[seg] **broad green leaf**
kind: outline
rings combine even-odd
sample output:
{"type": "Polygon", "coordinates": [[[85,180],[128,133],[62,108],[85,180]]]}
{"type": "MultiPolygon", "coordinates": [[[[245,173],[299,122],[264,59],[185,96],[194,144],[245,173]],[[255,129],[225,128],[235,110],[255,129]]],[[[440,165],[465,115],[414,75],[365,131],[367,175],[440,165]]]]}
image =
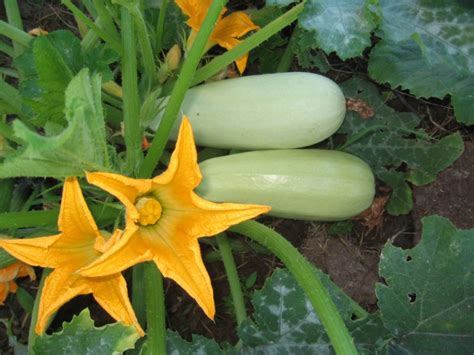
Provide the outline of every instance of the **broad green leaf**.
{"type": "Polygon", "coordinates": [[[53,177],[82,176],[85,170],[109,170],[109,162],[105,137],[105,129],[101,101],[101,82],[98,74],[90,75],[88,69],[83,69],[71,82],[66,91],[66,118],[69,124],[61,133],[55,136],[42,136],[32,131],[18,120],[14,122],[14,134],[25,143],[20,149],[6,158],[4,162],[0,164],[0,178],[22,176],[48,176],[53,177]]]}
{"type": "MultiPolygon", "coordinates": [[[[254,322],[247,320],[243,322],[238,331],[243,345],[243,354],[329,354],[332,350],[330,343],[325,333],[324,328],[314,310],[311,303],[290,273],[285,269],[277,269],[265,283],[264,287],[259,291],[255,292],[252,302],[254,306],[254,322]]],[[[364,329],[374,323],[374,319],[363,319],[354,322],[350,319],[353,311],[350,299],[333,284],[326,275],[318,272],[325,285],[329,290],[343,318],[354,331],[364,333],[364,329]]],[[[378,334],[372,335],[371,341],[375,344],[379,338],[383,338],[387,334],[380,328],[378,334]]],[[[367,333],[357,345],[364,349],[374,346],[367,344],[368,338],[367,333]]]]}
{"type": "Polygon", "coordinates": [[[371,32],[374,31],[378,23],[379,14],[377,4],[379,0],[307,0],[304,11],[300,16],[299,21],[299,25],[305,29],[312,32],[314,39],[314,43],[316,44],[327,53],[336,52],[339,57],[343,60],[361,55],[365,48],[371,46],[371,32]]]}
{"type": "Polygon", "coordinates": [[[343,124],[338,132],[347,134],[347,143],[343,146],[343,150],[358,156],[370,164],[377,176],[384,180],[395,189],[393,197],[397,200],[390,201],[390,207],[395,214],[405,213],[411,209],[412,200],[406,186],[401,183],[400,177],[388,176],[383,172],[390,168],[394,169],[399,168],[402,164],[406,165],[405,179],[416,185],[423,185],[434,181],[438,173],[453,163],[462,153],[464,148],[462,139],[458,132],[438,140],[432,139],[424,131],[416,129],[420,122],[420,118],[412,113],[403,113],[397,112],[385,104],[375,86],[361,79],[355,78],[347,81],[341,85],[346,97],[361,100],[373,108],[374,114],[373,118],[364,119],[356,112],[349,111],[343,124]]]}
{"type": "Polygon", "coordinates": [[[180,9],[175,3],[175,1],[169,1],[169,3],[166,11],[165,24],[165,29],[163,36],[163,48],[166,49],[171,48],[175,44],[180,44],[183,40],[183,34],[188,28],[185,24],[186,18],[180,9]]]}
{"type": "Polygon", "coordinates": [[[400,86],[411,91],[415,96],[444,98],[447,94],[451,95],[457,118],[462,122],[474,124],[474,20],[474,7],[468,6],[468,2],[441,0],[436,1],[410,0],[393,1],[389,0],[380,0],[382,18],[379,36],[383,38],[370,53],[369,72],[372,77],[381,82],[387,82],[394,86],[400,86]]]}
{"type": "Polygon", "coordinates": [[[437,216],[422,218],[423,234],[420,243],[412,249],[404,250],[389,244],[384,248],[379,268],[380,276],[384,278],[386,284],[378,284],[376,288],[378,303],[384,324],[391,332],[393,336],[392,344],[395,351],[407,354],[470,354],[474,348],[474,260],[474,230],[457,230],[448,219],[437,216]]]}
{"type": "Polygon", "coordinates": [[[178,333],[171,331],[167,331],[167,350],[168,354],[177,355],[191,355],[222,354],[223,351],[219,345],[212,339],[207,338],[202,336],[193,334],[191,342],[189,342],[181,338],[178,333]]]}
{"type": "Polygon", "coordinates": [[[318,49],[318,45],[314,42],[314,34],[299,27],[296,29],[297,33],[293,35],[296,36],[294,45],[295,49],[295,54],[298,60],[300,66],[305,69],[310,69],[315,68],[319,69],[323,74],[330,70],[330,66],[323,52],[318,49]]]}
{"type": "Polygon", "coordinates": [[[48,122],[53,122],[65,125],[64,113],[65,91],[72,78],[83,68],[87,67],[94,72],[101,73],[104,81],[111,80],[112,74],[108,65],[116,60],[116,54],[105,46],[99,45],[87,53],[82,53],[80,41],[75,35],[68,31],[61,30],[50,33],[46,36],[39,36],[32,41],[32,46],[16,59],[14,63],[20,74],[20,91],[27,109],[31,110],[30,114],[35,114],[34,123],[41,126],[48,122]]]}
{"type": "Polygon", "coordinates": [[[131,326],[127,326],[120,323],[116,323],[100,327],[95,327],[93,321],[90,316],[89,310],[85,308],[78,316],[74,316],[70,323],[63,323],[63,330],[50,336],[46,335],[37,338],[34,345],[34,350],[36,354],[48,355],[93,354],[122,354],[125,350],[133,348],[135,343],[139,336],[135,328],[131,326]]]}

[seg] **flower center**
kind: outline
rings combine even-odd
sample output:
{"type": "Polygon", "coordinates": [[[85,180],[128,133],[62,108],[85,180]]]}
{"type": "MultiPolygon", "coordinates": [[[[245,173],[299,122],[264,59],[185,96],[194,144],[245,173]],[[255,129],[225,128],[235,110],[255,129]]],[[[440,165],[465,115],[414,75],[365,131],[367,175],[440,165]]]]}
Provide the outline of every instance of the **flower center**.
{"type": "Polygon", "coordinates": [[[162,212],[162,208],[159,202],[153,198],[141,197],[137,202],[135,206],[139,213],[139,217],[138,221],[141,225],[145,226],[149,225],[154,224],[160,219],[162,212]]]}

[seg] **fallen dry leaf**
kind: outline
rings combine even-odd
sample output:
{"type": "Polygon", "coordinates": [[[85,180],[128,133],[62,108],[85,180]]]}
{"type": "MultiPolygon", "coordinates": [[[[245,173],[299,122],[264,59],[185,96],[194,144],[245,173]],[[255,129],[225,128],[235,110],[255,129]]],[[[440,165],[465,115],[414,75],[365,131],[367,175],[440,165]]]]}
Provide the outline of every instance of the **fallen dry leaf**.
{"type": "Polygon", "coordinates": [[[359,99],[349,98],[346,100],[346,104],[347,110],[357,112],[361,117],[362,118],[366,120],[372,118],[374,115],[374,109],[366,102],[359,99]]]}
{"type": "Polygon", "coordinates": [[[366,227],[369,234],[374,228],[380,229],[383,224],[383,215],[385,211],[385,206],[389,199],[389,194],[383,194],[385,195],[375,197],[375,198],[371,206],[353,219],[362,222],[360,223],[366,227]]]}

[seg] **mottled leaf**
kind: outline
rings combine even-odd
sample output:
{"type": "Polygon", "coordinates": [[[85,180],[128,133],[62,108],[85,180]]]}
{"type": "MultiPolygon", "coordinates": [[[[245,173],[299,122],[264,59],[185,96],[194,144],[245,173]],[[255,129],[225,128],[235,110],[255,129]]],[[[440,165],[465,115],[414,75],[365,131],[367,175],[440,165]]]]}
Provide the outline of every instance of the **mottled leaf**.
{"type": "Polygon", "coordinates": [[[202,336],[193,334],[191,342],[182,339],[178,333],[171,331],[167,331],[167,353],[170,355],[197,355],[218,354],[222,354],[223,351],[219,345],[212,339],[207,338],[202,336]]]}
{"type": "Polygon", "coordinates": [[[375,86],[358,78],[354,78],[345,82],[341,86],[347,98],[361,100],[374,109],[374,116],[366,120],[357,113],[349,111],[343,124],[338,132],[347,134],[347,143],[343,146],[344,150],[360,157],[370,164],[376,175],[380,175],[381,180],[385,179],[390,186],[397,187],[390,203],[390,211],[396,214],[405,213],[411,209],[412,201],[410,194],[406,191],[407,186],[403,184],[393,176],[388,176],[382,172],[390,168],[394,169],[399,168],[402,164],[406,165],[405,179],[416,185],[423,185],[434,181],[438,173],[453,163],[462,153],[464,148],[461,136],[457,133],[436,140],[426,135],[424,131],[416,129],[420,122],[420,118],[412,113],[403,113],[397,112],[385,104],[375,86]]]}
{"type": "MultiPolygon", "coordinates": [[[[262,290],[255,292],[252,302],[254,306],[254,321],[247,320],[243,322],[238,331],[243,345],[243,353],[248,354],[329,354],[332,349],[323,327],[310,302],[291,274],[286,269],[277,269],[266,282],[262,290]]],[[[324,284],[328,288],[341,315],[354,330],[364,329],[367,321],[361,320],[355,322],[351,320],[353,309],[350,299],[332,283],[326,275],[317,272],[324,284]]],[[[363,348],[367,347],[365,338],[363,348]]],[[[383,334],[382,328],[378,334],[383,334]]]]}
{"type": "Polygon", "coordinates": [[[407,354],[470,354],[474,348],[474,264],[474,230],[457,230],[448,219],[437,216],[423,218],[423,235],[419,244],[410,250],[403,250],[388,244],[383,251],[379,268],[380,275],[384,278],[386,284],[377,284],[376,289],[380,311],[385,325],[393,334],[392,346],[396,352],[407,354]]]}
{"type": "Polygon", "coordinates": [[[297,1],[295,0],[266,0],[266,5],[269,6],[277,6],[281,7],[288,6],[288,5],[293,3],[297,1]]]}
{"type": "Polygon", "coordinates": [[[411,190],[405,179],[406,179],[405,174],[401,172],[392,169],[388,170],[382,169],[377,172],[377,177],[393,189],[392,190],[390,199],[386,207],[388,213],[395,216],[408,214],[413,207],[413,195],[411,190]]]}
{"type": "Polygon", "coordinates": [[[467,2],[442,0],[434,1],[412,0],[393,1],[387,0],[379,0],[383,18],[381,24],[379,35],[382,39],[370,54],[369,72],[372,77],[381,82],[387,82],[394,86],[400,86],[411,91],[415,96],[442,98],[448,94],[452,95],[452,100],[458,120],[474,125],[474,7],[467,2]]]}
{"type": "Polygon", "coordinates": [[[344,59],[360,56],[365,49],[371,45],[371,33],[376,27],[378,23],[378,9],[376,0],[308,0],[305,5],[305,8],[299,19],[300,26],[309,31],[312,31],[314,38],[314,42],[327,53],[336,52],[340,58],[344,59]]]}
{"type": "Polygon", "coordinates": [[[18,120],[13,123],[15,135],[23,141],[24,145],[15,152],[7,157],[4,162],[0,164],[0,178],[20,176],[46,176],[55,177],[78,176],[83,175],[85,170],[109,170],[108,154],[105,137],[105,129],[101,101],[101,82],[98,73],[90,76],[88,69],[83,69],[71,82],[66,91],[66,117],[69,125],[59,134],[55,136],[42,136],[32,131],[18,120]]]}
{"type": "Polygon", "coordinates": [[[84,309],[78,316],[74,316],[70,323],[63,323],[63,329],[59,332],[50,335],[44,335],[36,339],[34,346],[35,353],[45,355],[65,355],[76,354],[87,355],[110,354],[122,354],[125,350],[133,348],[135,343],[139,336],[135,328],[131,326],[126,326],[120,323],[116,323],[100,327],[95,327],[94,322],[90,317],[89,309],[84,309]]]}

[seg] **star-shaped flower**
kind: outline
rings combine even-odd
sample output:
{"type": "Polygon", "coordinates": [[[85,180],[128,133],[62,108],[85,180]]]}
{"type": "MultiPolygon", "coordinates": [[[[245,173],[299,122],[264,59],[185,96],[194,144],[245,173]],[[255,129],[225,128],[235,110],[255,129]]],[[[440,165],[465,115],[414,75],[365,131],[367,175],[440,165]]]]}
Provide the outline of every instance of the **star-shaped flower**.
{"type": "MultiPolygon", "coordinates": [[[[241,11],[235,12],[223,18],[223,14],[228,10],[225,8],[219,16],[215,27],[210,37],[206,47],[206,51],[216,45],[223,47],[229,50],[233,48],[240,43],[239,38],[251,31],[259,28],[250,18],[247,14],[241,11]]],[[[176,3],[189,18],[187,22],[188,26],[191,27],[192,31],[188,39],[188,48],[191,46],[204,20],[212,1],[213,0],[176,0],[176,3]]],[[[236,61],[237,68],[241,74],[244,72],[248,57],[247,53],[236,61]]]]}
{"type": "Polygon", "coordinates": [[[163,275],[176,281],[188,294],[194,298],[209,318],[214,318],[215,310],[212,288],[209,277],[202,260],[198,238],[205,236],[213,236],[233,225],[266,212],[271,208],[265,206],[224,203],[220,204],[210,202],[201,198],[193,192],[202,179],[197,162],[197,155],[191,127],[188,120],[185,116],[182,121],[178,138],[168,169],[162,174],[152,179],[134,179],[110,173],[88,173],[87,178],[89,182],[107,191],[118,198],[126,207],[126,229],[121,239],[99,259],[83,269],[82,274],[88,276],[102,276],[123,270],[138,263],[153,260],[163,275]]]}
{"type": "Polygon", "coordinates": [[[138,323],[128,297],[126,281],[117,270],[109,276],[96,278],[84,277],[75,271],[89,264],[99,257],[103,252],[117,241],[121,234],[119,229],[107,240],[101,235],[87,206],[76,178],[67,178],[64,185],[61,208],[58,223],[60,234],[45,237],[22,239],[0,239],[0,246],[18,259],[28,264],[55,269],[46,279],[39,304],[38,320],[35,329],[36,333],[40,334],[45,331],[50,317],[64,304],[76,296],[91,293],[96,300],[113,318],[126,324],[135,326],[140,334],[145,335],[138,323]]]}
{"type": "Polygon", "coordinates": [[[29,276],[31,280],[35,280],[35,273],[33,268],[19,261],[16,261],[0,270],[0,305],[3,305],[9,293],[16,293],[18,287],[14,280],[17,278],[22,277],[29,276]]]}

